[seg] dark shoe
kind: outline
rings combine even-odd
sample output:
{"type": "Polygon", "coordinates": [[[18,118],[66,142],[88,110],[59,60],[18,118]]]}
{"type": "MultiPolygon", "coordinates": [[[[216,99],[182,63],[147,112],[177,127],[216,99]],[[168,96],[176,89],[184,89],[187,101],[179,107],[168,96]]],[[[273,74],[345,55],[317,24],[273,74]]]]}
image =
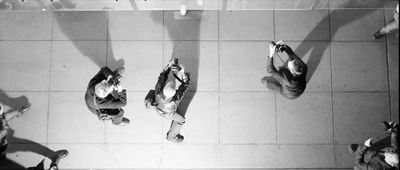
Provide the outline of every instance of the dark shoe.
{"type": "Polygon", "coordinates": [[[179,134],[175,136],[169,136],[169,132],[168,131],[166,139],[169,141],[176,142],[174,143],[179,143],[183,142],[184,138],[185,137],[179,134]]]}
{"type": "Polygon", "coordinates": [[[352,154],[354,154],[356,151],[358,147],[358,144],[350,144],[348,147],[349,152],[352,154]]]}
{"type": "Polygon", "coordinates": [[[378,31],[373,35],[373,39],[380,39],[384,37],[386,35],[384,34],[383,34],[379,31],[378,31]]]}
{"type": "Polygon", "coordinates": [[[113,124],[120,126],[125,126],[130,124],[130,120],[128,118],[122,117],[122,118],[121,122],[115,123],[113,121],[113,124]]]}
{"type": "Polygon", "coordinates": [[[50,165],[50,170],[58,170],[58,165],[60,160],[68,156],[69,154],[70,153],[66,150],[59,150],[55,152],[56,156],[53,158],[52,159],[52,163],[50,165]]]}
{"type": "Polygon", "coordinates": [[[399,125],[400,124],[391,122],[383,121],[382,123],[385,127],[385,129],[386,133],[390,133],[389,134],[393,132],[398,132],[399,125]]]}
{"type": "Polygon", "coordinates": [[[31,104],[26,104],[28,105],[21,107],[22,108],[18,109],[18,113],[19,112],[22,114],[27,111],[30,110],[31,106],[31,104]]]}

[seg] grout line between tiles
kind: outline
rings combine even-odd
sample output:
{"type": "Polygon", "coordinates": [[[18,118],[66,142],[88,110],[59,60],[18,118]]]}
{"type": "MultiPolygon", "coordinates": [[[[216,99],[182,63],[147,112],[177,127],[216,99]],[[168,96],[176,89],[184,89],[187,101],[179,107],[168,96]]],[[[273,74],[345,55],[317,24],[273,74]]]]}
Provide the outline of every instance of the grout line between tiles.
{"type": "MultiPolygon", "coordinates": [[[[391,83],[390,70],[389,51],[389,41],[388,36],[385,36],[385,56],[386,60],[387,82],[388,83],[387,87],[389,92],[388,95],[389,103],[388,101],[389,111],[389,120],[392,121],[393,121],[392,117],[394,113],[392,113],[392,106],[391,89],[391,83]]],[[[385,10],[383,10],[383,22],[385,26],[386,24],[386,17],[385,10]]]]}
{"type": "MultiPolygon", "coordinates": [[[[106,44],[106,49],[105,58],[106,66],[110,67],[108,62],[108,56],[109,58],[108,54],[111,49],[108,49],[113,47],[109,47],[110,43],[109,41],[111,41],[110,37],[109,28],[109,11],[105,11],[106,23],[106,30],[107,36],[106,34],[107,39],[106,44]]],[[[106,126],[107,126],[104,122],[103,125],[103,143],[106,144],[106,134],[107,136],[106,130],[106,126]]]]}
{"type": "Polygon", "coordinates": [[[220,11],[218,11],[218,31],[218,50],[218,83],[218,143],[220,146],[221,142],[221,105],[220,82],[220,77],[221,73],[220,66],[220,21],[221,23],[220,16],[220,11]]]}
{"type": "Polygon", "coordinates": [[[52,54],[53,48],[53,40],[52,42],[54,31],[54,14],[52,11],[51,16],[51,27],[52,25],[51,32],[50,49],[49,69],[49,86],[47,94],[48,95],[48,99],[47,104],[48,104],[47,109],[47,113],[46,136],[46,143],[48,146],[49,142],[49,126],[50,108],[50,103],[51,85],[51,80],[52,64],[53,52],[52,54]]]}
{"type": "Polygon", "coordinates": [[[333,150],[333,154],[334,162],[333,163],[334,167],[338,167],[337,164],[336,152],[335,141],[335,133],[334,128],[335,130],[334,117],[334,99],[333,94],[334,96],[333,85],[333,79],[332,54],[332,47],[331,45],[332,41],[331,22],[331,12],[330,7],[328,2],[328,10],[329,8],[328,15],[328,21],[329,25],[328,29],[329,33],[329,38],[331,43],[329,43],[330,67],[331,72],[330,73],[330,81],[331,87],[330,91],[331,99],[331,109],[332,127],[332,138],[333,150]]]}

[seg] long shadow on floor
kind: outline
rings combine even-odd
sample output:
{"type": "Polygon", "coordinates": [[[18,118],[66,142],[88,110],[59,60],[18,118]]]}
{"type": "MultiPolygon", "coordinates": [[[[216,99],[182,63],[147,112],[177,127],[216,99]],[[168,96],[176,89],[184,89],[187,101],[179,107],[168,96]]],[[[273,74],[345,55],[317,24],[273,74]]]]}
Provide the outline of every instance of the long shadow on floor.
{"type": "MultiPolygon", "coordinates": [[[[304,41],[295,49],[295,53],[300,57],[304,57],[307,52],[311,51],[310,56],[307,62],[308,70],[306,81],[309,82],[318,67],[322,58],[323,54],[326,50],[329,47],[330,43],[319,43],[322,45],[315,46],[311,46],[304,41]]],[[[335,34],[341,27],[353,22],[377,10],[369,9],[367,10],[357,10],[360,11],[351,15],[345,17],[345,21],[342,21],[342,25],[338,25],[330,30],[330,37],[333,37],[335,34]]],[[[330,23],[330,16],[340,15],[340,13],[344,9],[335,9],[330,11],[329,15],[322,19],[316,27],[308,34],[304,40],[306,41],[318,36],[317,34],[327,26],[325,25],[330,23]]],[[[358,8],[369,7],[364,5],[364,3],[360,3],[355,1],[349,1],[348,3],[344,4],[342,8],[356,7],[358,8]]],[[[371,33],[371,37],[372,35],[374,33],[371,33]]]]}
{"type": "Polygon", "coordinates": [[[118,67],[124,66],[124,60],[122,59],[116,60],[113,53],[112,46],[112,42],[109,36],[108,29],[108,12],[99,12],[79,11],[81,12],[73,11],[58,11],[54,13],[54,17],[63,33],[69,38],[77,49],[86,57],[87,57],[100,68],[106,65],[112,65],[118,67]],[[95,46],[81,39],[89,39],[94,37],[84,37],[90,35],[104,35],[105,32],[107,35],[107,41],[103,39],[102,41],[106,41],[107,50],[106,51],[107,55],[106,59],[106,63],[102,62],[105,59],[100,57],[104,56],[103,50],[104,52],[104,46],[95,46]]]}
{"type": "MultiPolygon", "coordinates": [[[[185,72],[190,72],[190,84],[188,90],[189,93],[186,94],[183,100],[178,107],[178,111],[181,115],[185,117],[188,108],[192,100],[195,95],[197,90],[198,81],[200,46],[200,42],[198,41],[200,36],[200,27],[202,16],[202,11],[188,11],[187,16],[180,16],[179,11],[164,11],[164,22],[156,20],[160,24],[164,25],[167,30],[171,40],[186,40],[184,41],[172,41],[173,45],[172,54],[169,60],[173,58],[179,58],[179,63],[185,66],[185,72]],[[190,37],[189,39],[195,41],[187,41],[183,36],[188,34],[190,37]],[[173,21],[166,22],[167,19],[173,21]]],[[[155,19],[156,17],[152,17],[155,19]]]]}

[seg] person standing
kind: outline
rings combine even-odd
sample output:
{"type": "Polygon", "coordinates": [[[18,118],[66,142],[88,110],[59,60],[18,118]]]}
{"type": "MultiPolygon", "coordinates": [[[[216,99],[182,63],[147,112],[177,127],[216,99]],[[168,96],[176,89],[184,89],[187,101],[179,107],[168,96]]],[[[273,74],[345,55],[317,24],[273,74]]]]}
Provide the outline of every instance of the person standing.
{"type": "Polygon", "coordinates": [[[114,71],[107,67],[103,67],[90,81],[85,95],[85,101],[89,110],[93,113],[98,116],[99,120],[112,120],[113,125],[128,125],[131,121],[127,118],[123,117],[125,111],[121,108],[126,106],[127,102],[127,98],[126,91],[121,85],[120,81],[121,75],[125,70],[122,66],[114,71]]]}
{"type": "Polygon", "coordinates": [[[374,143],[372,138],[367,139],[364,143],[364,145],[352,144],[348,146],[349,152],[353,155],[355,160],[355,164],[354,169],[357,170],[394,170],[399,169],[399,147],[398,132],[399,126],[397,123],[389,122],[384,122],[386,129],[386,134],[376,138],[379,139],[384,139],[388,135],[390,135],[391,142],[391,146],[386,147],[378,151],[371,150],[370,148],[374,143]]]}
{"type": "Polygon", "coordinates": [[[167,119],[172,120],[170,128],[166,135],[166,139],[170,141],[178,143],[183,142],[184,137],[179,133],[182,127],[185,122],[185,118],[178,112],[178,108],[179,104],[182,100],[187,89],[190,81],[189,73],[185,73],[182,65],[178,65],[176,58],[165,67],[158,77],[158,81],[155,87],[155,92],[154,97],[155,103],[153,104],[154,108],[159,115],[167,119]],[[178,89],[176,89],[176,81],[180,83],[178,89]]]}
{"type": "Polygon", "coordinates": [[[293,51],[289,46],[285,44],[281,41],[276,42],[278,43],[272,42],[269,47],[270,53],[267,62],[267,72],[271,74],[271,76],[266,76],[261,79],[261,82],[269,88],[269,89],[277,92],[289,99],[294,99],[299,97],[304,91],[306,87],[306,75],[308,70],[307,66],[293,51]],[[289,57],[287,61],[285,62],[283,66],[276,69],[273,62],[273,55],[278,51],[283,51],[287,53],[289,57]]]}

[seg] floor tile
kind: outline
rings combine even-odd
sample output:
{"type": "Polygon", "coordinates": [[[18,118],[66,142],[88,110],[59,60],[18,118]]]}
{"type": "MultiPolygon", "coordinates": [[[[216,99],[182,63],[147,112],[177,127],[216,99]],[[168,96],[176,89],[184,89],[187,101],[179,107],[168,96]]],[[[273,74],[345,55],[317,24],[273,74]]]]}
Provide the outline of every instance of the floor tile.
{"type": "Polygon", "coordinates": [[[306,93],[296,100],[289,100],[279,95],[278,94],[276,102],[277,120],[277,140],[279,144],[286,143],[293,143],[297,144],[301,143],[308,144],[314,143],[315,144],[332,144],[333,140],[333,135],[332,108],[331,93],[306,93]]]}
{"type": "Polygon", "coordinates": [[[163,40],[163,26],[156,22],[162,22],[163,18],[163,11],[113,11],[109,13],[109,24],[108,28],[109,30],[110,40],[163,40]]]}
{"type": "Polygon", "coordinates": [[[50,53],[51,49],[50,42],[44,41],[0,41],[0,66],[2,69],[0,73],[0,77],[4,80],[8,81],[0,81],[0,87],[5,91],[46,91],[49,89],[50,53]]]}
{"type": "Polygon", "coordinates": [[[220,45],[220,91],[265,91],[269,90],[260,82],[262,77],[266,76],[267,72],[267,53],[268,51],[266,43],[258,42],[221,42],[220,45]]]}
{"type": "Polygon", "coordinates": [[[388,49],[389,76],[390,94],[392,121],[398,122],[399,118],[399,68],[399,45],[393,45],[395,44],[391,45],[387,45],[388,49]]]}
{"type": "Polygon", "coordinates": [[[249,167],[258,168],[324,168],[329,168],[334,167],[334,163],[333,146],[329,145],[258,145],[223,145],[222,148],[222,154],[221,163],[224,167],[229,168],[245,168],[249,167]]]}
{"type": "Polygon", "coordinates": [[[268,92],[225,92],[220,94],[220,126],[221,130],[220,137],[221,143],[230,144],[234,143],[239,144],[249,143],[254,144],[268,144],[276,142],[275,107],[274,93],[268,92]]]}
{"type": "Polygon", "coordinates": [[[159,168],[161,163],[160,163],[162,158],[161,155],[163,151],[163,147],[159,145],[140,144],[136,145],[126,145],[117,144],[113,145],[107,145],[105,148],[107,152],[110,156],[111,163],[109,166],[104,168],[124,168],[128,169],[137,168],[159,168]]]}
{"type": "MultiPolygon", "coordinates": [[[[284,42],[289,45],[300,58],[307,64],[308,68],[307,74],[306,78],[308,82],[307,84],[306,91],[331,91],[331,68],[330,43],[326,42],[304,42],[300,43],[296,42],[284,42]]],[[[278,54],[284,62],[288,59],[287,53],[278,53],[278,54]]],[[[274,62],[276,66],[282,66],[283,62],[275,56],[274,62]]]]}
{"type": "Polygon", "coordinates": [[[128,92],[127,96],[128,102],[127,107],[123,108],[125,112],[124,116],[131,120],[131,124],[130,125],[122,127],[107,123],[105,126],[105,137],[106,143],[162,143],[165,136],[163,131],[162,133],[162,121],[160,116],[153,110],[147,110],[144,105],[144,99],[148,92],[128,92]]]}
{"type": "Polygon", "coordinates": [[[330,31],[331,29],[331,39],[335,41],[383,41],[383,39],[377,40],[372,40],[372,35],[383,26],[384,21],[383,20],[383,12],[380,8],[379,10],[375,9],[352,10],[348,9],[339,9],[335,10],[331,10],[330,16],[331,16],[330,20],[331,26],[330,31]]]}
{"type": "Polygon", "coordinates": [[[329,5],[331,9],[352,8],[360,9],[365,8],[382,8],[384,3],[383,1],[370,1],[372,0],[364,1],[363,1],[345,0],[336,0],[332,1],[329,1],[329,5]]]}
{"type": "Polygon", "coordinates": [[[229,10],[252,10],[269,9],[273,9],[273,0],[227,0],[225,5],[224,3],[224,9],[229,10]]]}
{"type": "Polygon", "coordinates": [[[329,0],[274,0],[274,9],[277,10],[288,10],[286,9],[293,10],[305,10],[324,9],[329,9],[329,0]]]}
{"type": "Polygon", "coordinates": [[[51,91],[86,91],[87,86],[90,80],[100,69],[106,65],[106,41],[58,41],[53,43],[52,47],[51,82],[51,91]],[[69,49],[71,50],[64,50],[69,49]]]}
{"type": "Polygon", "coordinates": [[[329,31],[329,10],[311,10],[307,11],[299,10],[279,10],[274,13],[275,19],[275,39],[278,40],[310,40],[330,40],[329,31]]]}
{"type": "Polygon", "coordinates": [[[374,136],[378,136],[384,133],[382,125],[380,122],[385,120],[389,120],[389,98],[387,93],[334,93],[333,103],[334,121],[334,139],[336,144],[342,144],[361,143],[367,139],[374,136]]]}
{"type": "Polygon", "coordinates": [[[219,25],[220,40],[274,40],[274,32],[273,21],[273,11],[269,11],[263,10],[265,11],[221,11],[219,15],[220,24],[219,25]]]}
{"type": "Polygon", "coordinates": [[[41,153],[40,149],[43,149],[39,146],[45,147],[43,145],[31,144],[9,144],[7,149],[7,153],[8,151],[6,158],[10,161],[4,162],[5,161],[0,162],[0,169],[18,169],[36,166],[41,161],[45,158],[45,167],[49,167],[49,165],[51,161],[47,158],[41,153]]]}
{"type": "Polygon", "coordinates": [[[7,11],[1,11],[0,18],[1,21],[0,26],[0,40],[51,40],[52,24],[51,20],[52,18],[52,13],[48,12],[36,11],[25,11],[27,12],[17,11],[13,12],[7,11]]]}
{"type": "MultiPolygon", "coordinates": [[[[197,92],[195,93],[189,92],[185,94],[185,95],[182,101],[179,106],[179,113],[185,114],[186,122],[182,128],[181,133],[184,137],[184,144],[218,144],[219,140],[219,127],[218,92],[197,92]],[[185,108],[187,108],[186,112],[184,112],[185,108]]],[[[164,119],[164,131],[160,135],[164,138],[170,127],[172,121],[164,119]]],[[[169,142],[164,139],[165,143],[171,143],[169,142]]]]}
{"type": "MultiPolygon", "coordinates": [[[[218,73],[219,69],[218,48],[218,43],[209,41],[166,41],[164,44],[164,62],[163,66],[167,65],[171,58],[178,58],[178,62],[185,67],[185,72],[190,72],[190,83],[188,91],[218,91],[218,73]]],[[[161,72],[161,70],[158,71],[161,72]]]]}
{"type": "Polygon", "coordinates": [[[124,61],[126,70],[123,74],[122,82],[124,87],[129,91],[147,91],[154,88],[157,82],[157,78],[162,70],[163,43],[158,41],[109,41],[109,47],[107,59],[107,64],[111,69],[115,69],[120,66],[121,61],[124,61]]]}
{"type": "Polygon", "coordinates": [[[49,143],[104,143],[104,124],[111,124],[110,121],[103,122],[98,120],[97,116],[92,113],[88,110],[85,102],[84,101],[84,92],[51,92],[49,100],[50,101],[49,108],[49,112],[48,139],[49,143]]]}
{"type": "MultiPolygon", "coordinates": [[[[348,145],[335,145],[336,163],[336,167],[339,168],[349,168],[354,166],[354,156],[350,153],[348,149],[348,145]]],[[[363,142],[359,142],[357,143],[361,143],[363,142]]]]}
{"type": "Polygon", "coordinates": [[[182,17],[179,12],[175,11],[164,11],[164,39],[169,40],[218,40],[218,11],[189,11],[186,16],[182,17]]]}
{"type": "Polygon", "coordinates": [[[53,32],[53,36],[52,34],[54,40],[107,40],[107,21],[106,12],[101,11],[97,12],[81,11],[60,11],[54,12],[53,19],[54,17],[53,32]]]}
{"type": "Polygon", "coordinates": [[[332,83],[334,91],[388,91],[387,78],[387,67],[385,53],[385,47],[383,43],[366,43],[368,42],[360,43],[343,43],[333,43],[331,48],[332,68],[332,83]],[[370,78],[373,77],[373,80],[370,78]]]}
{"type": "Polygon", "coordinates": [[[161,161],[160,168],[164,169],[169,168],[174,168],[172,169],[181,168],[187,168],[191,169],[196,168],[213,168],[218,167],[219,161],[220,160],[219,147],[215,145],[179,145],[174,144],[170,145],[164,145],[161,157],[161,161]],[[190,156],[190,159],[187,157],[190,156]]]}
{"type": "Polygon", "coordinates": [[[6,113],[13,110],[18,109],[30,103],[32,108],[26,112],[22,115],[16,118],[9,122],[10,128],[13,129],[8,132],[7,139],[9,143],[25,144],[33,141],[41,143],[47,142],[47,127],[48,105],[48,92],[9,92],[1,94],[0,102],[4,105],[6,113]],[[16,108],[14,109],[12,108],[15,103],[16,108]]]}

